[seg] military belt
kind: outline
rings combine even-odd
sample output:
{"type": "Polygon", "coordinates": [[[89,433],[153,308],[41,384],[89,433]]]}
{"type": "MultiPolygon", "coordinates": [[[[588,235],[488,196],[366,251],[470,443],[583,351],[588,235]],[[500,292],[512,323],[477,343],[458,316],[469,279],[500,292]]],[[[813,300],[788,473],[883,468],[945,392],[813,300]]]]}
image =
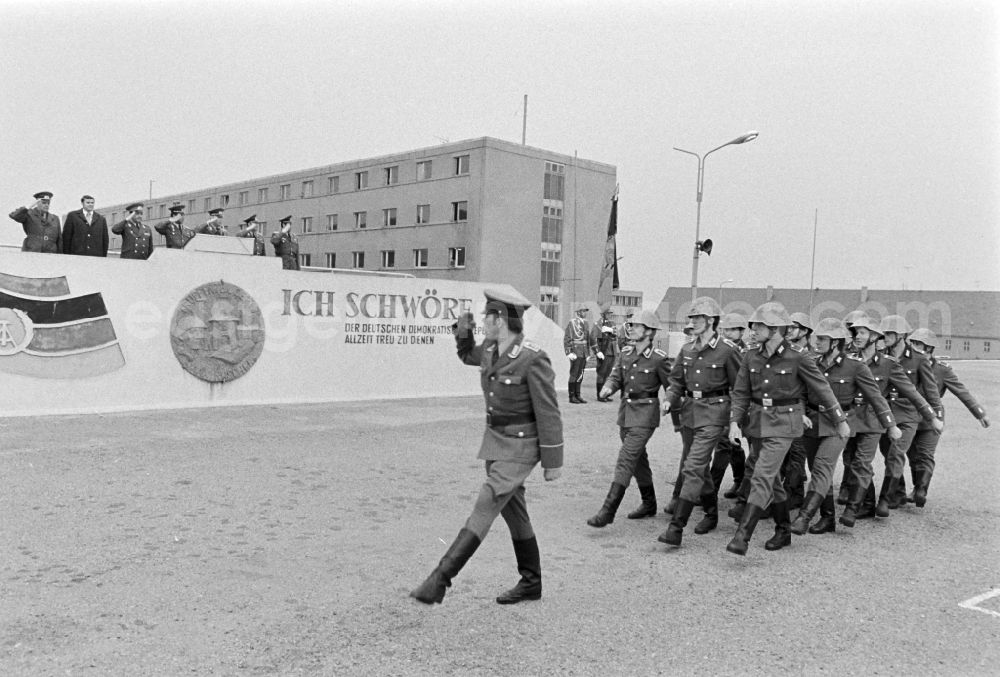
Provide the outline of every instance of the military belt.
{"type": "Polygon", "coordinates": [[[634,392],[625,394],[626,399],[638,399],[657,398],[658,390],[653,392],[634,392]]]}
{"type": "MultiPolygon", "coordinates": [[[[808,414],[817,416],[821,413],[819,409],[807,404],[806,409],[808,414]]],[[[853,402],[850,402],[846,404],[839,404],[841,410],[845,413],[853,408],[853,402]]]]}
{"type": "Polygon", "coordinates": [[[496,414],[488,412],[486,415],[486,423],[489,428],[501,428],[510,425],[521,425],[535,422],[536,419],[533,413],[515,414],[496,414]]]}
{"type": "Polygon", "coordinates": [[[696,391],[686,390],[685,395],[690,398],[695,399],[699,399],[723,396],[729,394],[729,389],[717,389],[710,391],[696,391]]]}
{"type": "Polygon", "coordinates": [[[751,401],[756,404],[766,407],[783,406],[793,405],[800,402],[801,400],[797,398],[785,399],[759,398],[751,398],[751,401]]]}

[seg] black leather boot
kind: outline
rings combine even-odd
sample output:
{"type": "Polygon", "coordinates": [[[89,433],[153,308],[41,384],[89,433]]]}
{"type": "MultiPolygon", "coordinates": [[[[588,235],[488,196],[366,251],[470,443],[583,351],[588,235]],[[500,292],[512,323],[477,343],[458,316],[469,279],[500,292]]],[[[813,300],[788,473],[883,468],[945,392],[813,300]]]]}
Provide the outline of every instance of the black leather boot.
{"type": "Polygon", "coordinates": [[[496,598],[497,604],[515,604],[522,601],[537,600],[541,598],[542,590],[540,563],[540,557],[536,537],[530,539],[514,540],[513,545],[518,568],[521,578],[515,587],[503,593],[496,598]]]}
{"type": "Polygon", "coordinates": [[[577,382],[575,385],[575,390],[576,400],[578,404],[585,404],[588,402],[582,398],[581,394],[581,390],[582,384],[577,382]]]}
{"type": "Polygon", "coordinates": [[[808,533],[816,535],[827,533],[832,533],[836,531],[836,516],[834,500],[832,494],[828,494],[823,500],[820,507],[820,519],[808,528],[808,533]]]}
{"type": "Polygon", "coordinates": [[[922,507],[926,504],[927,494],[932,475],[931,471],[924,470],[919,473],[915,482],[914,497],[913,501],[916,507],[922,507]]]}
{"type": "Polygon", "coordinates": [[[857,519],[869,519],[875,517],[876,505],[876,498],[873,479],[871,480],[866,489],[862,492],[862,498],[859,509],[856,516],[857,519]]]}
{"type": "Polygon", "coordinates": [[[823,497],[816,492],[810,491],[807,495],[803,507],[799,510],[798,514],[790,527],[791,534],[799,535],[804,535],[809,527],[812,519],[823,501],[823,497]]]}
{"type": "Polygon", "coordinates": [[[744,476],[738,490],[735,504],[730,509],[727,514],[732,518],[738,522],[742,519],[750,492],[750,487],[751,481],[749,477],[744,476]]]}
{"type": "Polygon", "coordinates": [[[692,502],[679,498],[677,501],[676,507],[667,530],[658,537],[657,541],[670,545],[679,546],[681,543],[683,530],[687,523],[694,506],[692,502]]]}
{"type": "Polygon", "coordinates": [[[901,475],[897,480],[895,485],[887,496],[887,502],[889,509],[894,510],[904,506],[907,502],[905,475],[901,475]]]}
{"type": "Polygon", "coordinates": [[[657,512],[657,507],[654,487],[652,485],[644,486],[640,485],[639,489],[642,501],[638,508],[627,515],[627,519],[640,519],[655,516],[657,512]]]}
{"type": "Polygon", "coordinates": [[[694,528],[694,533],[700,535],[708,533],[713,530],[718,526],[718,502],[717,495],[713,493],[701,496],[701,503],[705,513],[703,517],[694,528]]]}
{"type": "Polygon", "coordinates": [[[886,476],[883,481],[879,495],[879,499],[875,509],[875,513],[876,517],[884,518],[889,517],[890,513],[889,498],[895,490],[900,478],[890,477],[886,476]]]}
{"type": "Polygon", "coordinates": [[[787,501],[772,503],[772,513],[775,524],[775,531],[773,536],[765,542],[765,549],[769,551],[779,550],[791,544],[790,519],[787,501]]]}
{"type": "Polygon", "coordinates": [[[626,491],[626,487],[620,484],[612,483],[610,490],[600,510],[591,518],[587,520],[587,524],[593,527],[601,528],[613,522],[616,513],[626,491]]]}
{"type": "Polygon", "coordinates": [[[573,381],[568,384],[568,399],[569,403],[576,404],[575,385],[576,385],[573,381]]]}
{"type": "Polygon", "coordinates": [[[860,519],[861,507],[868,489],[856,485],[853,489],[847,505],[839,520],[842,525],[853,528],[857,519],[860,519]]]}
{"type": "Polygon", "coordinates": [[[849,502],[853,487],[854,487],[854,479],[849,468],[845,468],[836,501],[837,505],[845,505],[849,502]]]}
{"type": "Polygon", "coordinates": [[[723,493],[723,497],[728,499],[732,499],[737,498],[742,478],[734,478],[734,481],[732,487],[723,493]]]}
{"type": "Polygon", "coordinates": [[[452,579],[463,567],[479,546],[481,542],[479,537],[471,531],[463,528],[440,561],[438,566],[420,586],[411,592],[410,596],[425,604],[441,603],[447,587],[450,587],[452,579]]]}
{"type": "Polygon", "coordinates": [[[741,519],[736,532],[726,548],[728,552],[739,555],[745,556],[748,548],[748,544],[751,538],[763,511],[758,506],[748,503],[741,519]]]}

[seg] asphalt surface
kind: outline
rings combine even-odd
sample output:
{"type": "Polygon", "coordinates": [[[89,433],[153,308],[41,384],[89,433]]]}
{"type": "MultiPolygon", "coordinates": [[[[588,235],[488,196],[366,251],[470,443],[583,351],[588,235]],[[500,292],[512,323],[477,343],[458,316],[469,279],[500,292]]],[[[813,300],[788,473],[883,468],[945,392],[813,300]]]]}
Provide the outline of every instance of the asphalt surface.
{"type": "MultiPolygon", "coordinates": [[[[499,607],[493,598],[518,580],[508,532],[500,519],[439,606],[426,607],[407,597],[435,565],[466,519],[484,473],[476,455],[484,418],[479,397],[0,420],[0,675],[1000,675],[1000,596],[983,599],[975,609],[959,604],[1000,589],[1000,451],[996,426],[984,431],[953,396],[946,395],[947,423],[926,508],[908,507],[832,535],[794,537],[793,546],[772,554],[762,549],[773,525],[762,521],[744,559],[724,551],[736,525],[724,516],[717,531],[698,537],[688,528],[680,549],[657,543],[667,516],[635,521],[623,517],[640,499],[633,483],[614,524],[599,530],[585,524],[606,495],[617,451],[616,404],[594,403],[592,371],[583,386],[589,405],[562,405],[566,429],[566,465],[562,480],[545,484],[538,469],[528,481],[527,495],[542,554],[544,597],[538,602],[499,607]]],[[[650,452],[661,505],[668,499],[680,452],[679,438],[667,425],[652,438],[650,452]]],[[[992,414],[1000,411],[1000,363],[956,362],[956,371],[992,414]]]]}

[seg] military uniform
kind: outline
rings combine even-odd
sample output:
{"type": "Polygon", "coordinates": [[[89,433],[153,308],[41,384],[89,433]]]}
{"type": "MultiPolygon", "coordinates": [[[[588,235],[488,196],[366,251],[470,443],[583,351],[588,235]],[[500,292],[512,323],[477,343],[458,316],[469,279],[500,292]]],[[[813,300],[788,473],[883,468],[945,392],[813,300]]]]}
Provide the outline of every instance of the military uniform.
{"type": "Polygon", "coordinates": [[[253,256],[266,256],[264,237],[256,230],[244,230],[240,232],[239,237],[246,238],[254,238],[253,252],[253,256]]]}
{"type": "Polygon", "coordinates": [[[167,248],[182,249],[196,234],[193,229],[187,227],[180,223],[168,220],[160,223],[155,226],[155,231],[165,237],[167,248]]]}
{"type": "Polygon", "coordinates": [[[615,329],[609,320],[603,319],[600,324],[596,324],[592,330],[592,340],[595,346],[595,351],[603,355],[603,359],[598,356],[596,366],[596,391],[598,401],[605,401],[599,396],[602,388],[615,366],[617,357],[620,352],[615,334],[615,329]]]}
{"type": "Polygon", "coordinates": [[[20,207],[9,214],[10,218],[21,224],[26,235],[22,245],[22,251],[48,253],[62,253],[62,242],[61,227],[59,218],[53,214],[35,208],[20,207]]]}
{"type": "Polygon", "coordinates": [[[271,242],[275,251],[275,255],[282,259],[283,269],[288,270],[300,270],[299,257],[299,244],[297,239],[291,231],[285,233],[280,230],[271,235],[271,242]]]}
{"type": "Polygon", "coordinates": [[[139,259],[144,260],[149,259],[154,247],[152,236],[152,231],[147,224],[125,220],[120,222],[112,227],[112,233],[123,236],[120,251],[120,259],[139,259]]]}
{"type": "Polygon", "coordinates": [[[586,403],[580,396],[580,389],[583,378],[587,359],[591,352],[596,352],[596,344],[591,333],[591,325],[581,317],[577,315],[565,326],[563,348],[567,356],[573,355],[576,357],[570,361],[569,384],[568,383],[570,403],[586,403]]]}

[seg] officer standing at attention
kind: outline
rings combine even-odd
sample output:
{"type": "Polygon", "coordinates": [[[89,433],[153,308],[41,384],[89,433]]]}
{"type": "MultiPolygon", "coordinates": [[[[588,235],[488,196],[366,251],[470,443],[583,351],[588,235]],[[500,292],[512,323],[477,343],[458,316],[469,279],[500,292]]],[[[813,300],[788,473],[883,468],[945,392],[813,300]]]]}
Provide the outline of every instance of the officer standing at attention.
{"type": "Polygon", "coordinates": [[[207,222],[198,228],[196,232],[200,234],[223,236],[227,235],[225,228],[221,222],[221,216],[224,211],[224,208],[216,208],[208,211],[209,217],[207,222]]]}
{"type": "MultiPolygon", "coordinates": [[[[587,403],[582,399],[580,391],[587,359],[591,351],[598,352],[592,336],[590,326],[585,319],[588,312],[587,306],[580,304],[576,310],[576,315],[566,326],[564,334],[564,350],[570,361],[569,384],[569,402],[576,404],[587,403]]],[[[597,353],[598,359],[603,359],[603,353],[597,353]]]]}
{"type": "Polygon", "coordinates": [[[165,237],[167,248],[182,249],[195,235],[193,230],[184,226],[184,206],[178,203],[176,203],[169,208],[169,218],[155,226],[155,231],[165,237]]]}
{"type": "Polygon", "coordinates": [[[62,253],[60,219],[48,211],[53,194],[47,190],[33,194],[34,201],[29,207],[20,207],[9,214],[10,218],[21,224],[26,235],[22,245],[22,251],[48,253],[62,253]]]}
{"type": "Polygon", "coordinates": [[[142,222],[144,210],[144,205],[140,203],[134,203],[126,206],[127,218],[112,227],[112,233],[122,236],[119,258],[124,259],[133,259],[148,260],[154,247],[151,228],[142,222]]]}
{"type": "Polygon", "coordinates": [[[597,400],[601,402],[610,402],[611,400],[600,395],[603,386],[615,365],[616,359],[620,352],[618,348],[614,327],[610,319],[610,311],[604,311],[600,322],[593,327],[592,334],[592,339],[596,349],[596,354],[604,357],[598,357],[596,367],[596,386],[597,400]]]}
{"type": "Polygon", "coordinates": [[[498,604],[508,604],[540,599],[542,592],[539,549],[526,506],[524,483],[537,463],[541,462],[546,482],[560,478],[563,461],[562,423],[554,386],[554,375],[549,358],[539,347],[523,336],[523,316],[531,302],[518,294],[485,290],[484,342],[477,346],[473,335],[474,323],[471,313],[465,313],[455,325],[457,352],[463,363],[479,367],[481,384],[486,404],[486,426],[478,457],[485,462],[487,479],[481,488],[472,513],[435,570],[410,596],[426,604],[441,603],[447,587],[477,549],[499,514],[509,527],[521,580],[514,587],[496,598],[498,604]]]}
{"type": "Polygon", "coordinates": [[[240,230],[239,237],[246,238],[254,238],[253,256],[266,256],[264,236],[260,233],[259,223],[256,220],[256,213],[244,220],[245,226],[240,230]]]}
{"type": "Polygon", "coordinates": [[[271,236],[271,242],[275,251],[275,255],[281,257],[284,270],[300,270],[299,257],[299,247],[298,240],[291,231],[291,224],[292,216],[290,215],[280,220],[280,229],[271,236]]]}
{"type": "Polygon", "coordinates": [[[823,415],[836,427],[837,435],[844,440],[850,435],[850,428],[835,396],[813,358],[783,338],[792,321],[783,305],[777,302],[767,302],[756,309],[749,319],[751,333],[760,345],[747,353],[741,365],[733,392],[729,436],[735,441],[741,437],[740,422],[747,416],[746,432],[756,448],[757,456],[751,481],[751,490],[736,533],[726,548],[731,553],[745,555],[757,522],[773,500],[773,515],[776,527],[774,536],[765,543],[766,550],[777,550],[791,544],[790,520],[786,494],[778,476],[783,461],[793,440],[803,435],[803,401],[807,394],[823,408],[823,415]]]}
{"type": "Polygon", "coordinates": [[[654,336],[661,325],[654,311],[643,310],[628,323],[631,342],[624,349],[615,367],[601,391],[599,398],[606,402],[615,391],[622,390],[617,422],[620,433],[621,444],[610,490],[600,510],[587,521],[588,525],[600,528],[612,523],[630,481],[634,474],[640,493],[642,502],[638,509],[628,514],[629,520],[655,516],[657,510],[653,478],[649,464],[646,445],[660,423],[659,390],[668,386],[671,364],[666,353],[653,347],[654,336]]]}
{"type": "Polygon", "coordinates": [[[668,529],[657,538],[660,542],[675,546],[681,545],[683,531],[695,504],[700,502],[706,514],[695,528],[695,533],[703,534],[715,529],[718,523],[717,488],[711,476],[709,468],[713,452],[726,430],[730,409],[730,392],[740,368],[740,352],[736,346],[716,333],[722,310],[716,301],[709,297],[699,297],[693,301],[687,315],[692,326],[691,333],[692,341],[683,345],[670,373],[670,385],[662,408],[667,413],[682,401],[680,418],[683,447],[682,455],[681,488],[668,529]]]}

